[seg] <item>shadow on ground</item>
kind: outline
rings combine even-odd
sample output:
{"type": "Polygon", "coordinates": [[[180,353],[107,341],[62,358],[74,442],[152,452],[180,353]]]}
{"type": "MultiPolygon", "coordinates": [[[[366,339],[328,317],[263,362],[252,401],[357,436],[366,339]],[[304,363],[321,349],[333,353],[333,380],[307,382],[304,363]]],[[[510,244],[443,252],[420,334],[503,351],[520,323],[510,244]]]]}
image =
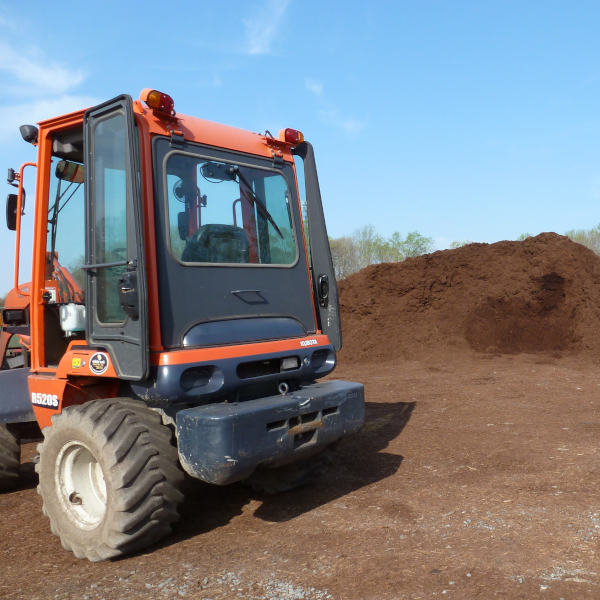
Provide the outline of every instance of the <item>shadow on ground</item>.
{"type": "Polygon", "coordinates": [[[35,462],[24,462],[20,465],[19,472],[19,479],[18,484],[15,488],[10,490],[10,492],[16,492],[36,488],[38,484],[38,477],[35,471],[35,462]]]}
{"type": "Polygon", "coordinates": [[[399,455],[382,452],[402,431],[408,422],[416,403],[399,402],[390,404],[366,403],[366,413],[365,426],[358,434],[341,441],[337,447],[332,464],[324,474],[309,487],[273,496],[254,494],[264,503],[253,513],[259,518],[269,521],[280,522],[289,520],[369,485],[394,475],[400,467],[403,457],[399,455]]]}
{"type": "Polygon", "coordinates": [[[158,547],[169,546],[227,524],[232,519],[241,513],[244,506],[254,498],[263,501],[254,516],[266,521],[277,522],[287,521],[371,484],[394,475],[400,466],[403,456],[382,452],[390,442],[400,434],[410,419],[416,403],[385,403],[366,403],[366,416],[365,425],[359,433],[340,442],[337,446],[333,461],[327,472],[306,488],[271,496],[254,492],[242,484],[220,487],[208,485],[192,480],[187,481],[185,493],[186,498],[180,510],[181,518],[172,535],[160,543],[158,547]]]}

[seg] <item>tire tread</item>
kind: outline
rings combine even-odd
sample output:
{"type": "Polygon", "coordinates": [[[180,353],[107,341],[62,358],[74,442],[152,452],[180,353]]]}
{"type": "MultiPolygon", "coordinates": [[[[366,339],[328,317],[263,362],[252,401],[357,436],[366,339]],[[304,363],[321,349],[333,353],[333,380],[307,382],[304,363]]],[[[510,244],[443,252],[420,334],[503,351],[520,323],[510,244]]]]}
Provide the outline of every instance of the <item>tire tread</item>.
{"type": "Polygon", "coordinates": [[[18,485],[20,477],[20,447],[17,440],[8,429],[5,424],[0,424],[0,491],[7,491],[13,489],[18,485]]]}
{"type": "Polygon", "coordinates": [[[39,491],[44,504],[44,511],[50,519],[52,531],[58,534],[64,547],[69,547],[76,556],[82,556],[93,562],[118,556],[139,550],[169,534],[172,525],[178,518],[178,505],[184,500],[180,489],[184,476],[178,465],[177,449],[172,445],[172,431],[163,424],[161,417],[142,402],[127,398],[114,398],[103,400],[94,400],[82,405],[68,407],[53,420],[53,426],[44,430],[45,439],[40,448],[41,460],[37,466],[40,477],[39,491]],[[99,450],[106,478],[110,481],[111,497],[104,520],[85,543],[79,539],[69,539],[69,528],[61,523],[68,515],[52,509],[53,503],[45,501],[49,485],[53,492],[52,474],[45,476],[50,467],[44,460],[45,446],[64,429],[75,425],[81,428],[99,450]]]}

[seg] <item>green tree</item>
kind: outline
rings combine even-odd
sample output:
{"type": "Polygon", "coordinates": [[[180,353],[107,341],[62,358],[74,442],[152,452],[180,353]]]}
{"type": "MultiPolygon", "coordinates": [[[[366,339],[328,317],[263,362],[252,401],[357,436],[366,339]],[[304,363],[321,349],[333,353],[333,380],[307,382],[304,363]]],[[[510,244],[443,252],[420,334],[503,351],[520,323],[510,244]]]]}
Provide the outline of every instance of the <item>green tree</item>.
{"type": "Polygon", "coordinates": [[[597,254],[600,254],[600,225],[588,230],[581,229],[568,231],[564,234],[573,241],[581,244],[589,248],[597,254]]]}
{"type": "Polygon", "coordinates": [[[372,225],[366,225],[360,229],[356,230],[352,237],[357,253],[358,270],[359,270],[371,264],[381,262],[381,256],[385,242],[372,225]]]}
{"type": "Polygon", "coordinates": [[[432,238],[426,237],[421,234],[417,231],[413,231],[408,233],[403,243],[404,257],[414,257],[431,252],[433,244],[432,238]]]}
{"type": "Polygon", "coordinates": [[[340,238],[330,239],[330,245],[335,275],[337,279],[342,279],[359,270],[358,264],[359,264],[357,249],[351,237],[346,236],[340,238]]]}
{"type": "Polygon", "coordinates": [[[420,255],[431,251],[433,242],[431,238],[425,237],[417,231],[409,232],[404,238],[399,232],[395,232],[387,239],[377,233],[373,225],[367,225],[355,231],[351,236],[330,239],[330,244],[336,277],[341,279],[372,264],[376,264],[384,262],[399,262],[406,258],[420,255]]]}
{"type": "Polygon", "coordinates": [[[528,238],[532,237],[532,234],[527,232],[524,232],[517,237],[517,241],[523,241],[527,239],[528,238]]]}

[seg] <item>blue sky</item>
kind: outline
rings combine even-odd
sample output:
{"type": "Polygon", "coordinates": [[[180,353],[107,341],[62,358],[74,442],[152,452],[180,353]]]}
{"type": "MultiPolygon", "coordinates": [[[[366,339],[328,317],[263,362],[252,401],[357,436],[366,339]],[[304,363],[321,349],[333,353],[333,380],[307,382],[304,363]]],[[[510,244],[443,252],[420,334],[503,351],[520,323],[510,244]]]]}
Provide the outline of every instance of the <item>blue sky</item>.
{"type": "MultiPolygon", "coordinates": [[[[318,2],[310,0],[186,2],[16,3],[0,1],[0,166],[17,168],[22,161],[34,159],[33,148],[21,140],[17,126],[87,106],[125,92],[136,98],[142,88],[153,87],[172,94],[177,111],[255,131],[293,127],[302,130],[315,147],[329,233],[336,238],[370,223],[383,235],[416,230],[433,238],[438,249],[455,240],[492,241],[516,238],[519,234],[595,227],[600,221],[600,23],[600,2],[432,2],[318,2]]],[[[0,294],[11,288],[14,233],[0,233],[0,251],[8,259],[0,276],[0,294]]],[[[22,281],[27,280],[29,236],[25,235],[22,281]]],[[[25,181],[31,204],[34,188],[32,175],[25,181]]]]}

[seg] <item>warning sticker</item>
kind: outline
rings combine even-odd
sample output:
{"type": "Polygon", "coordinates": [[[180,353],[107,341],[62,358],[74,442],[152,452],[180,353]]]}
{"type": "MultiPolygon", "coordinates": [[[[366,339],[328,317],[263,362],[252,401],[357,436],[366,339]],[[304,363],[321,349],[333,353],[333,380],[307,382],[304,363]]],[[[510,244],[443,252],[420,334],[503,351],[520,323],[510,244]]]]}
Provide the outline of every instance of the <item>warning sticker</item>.
{"type": "Polygon", "coordinates": [[[97,352],[90,357],[89,365],[90,369],[94,374],[99,375],[105,373],[108,368],[109,364],[109,358],[107,354],[102,352],[97,352]]]}

